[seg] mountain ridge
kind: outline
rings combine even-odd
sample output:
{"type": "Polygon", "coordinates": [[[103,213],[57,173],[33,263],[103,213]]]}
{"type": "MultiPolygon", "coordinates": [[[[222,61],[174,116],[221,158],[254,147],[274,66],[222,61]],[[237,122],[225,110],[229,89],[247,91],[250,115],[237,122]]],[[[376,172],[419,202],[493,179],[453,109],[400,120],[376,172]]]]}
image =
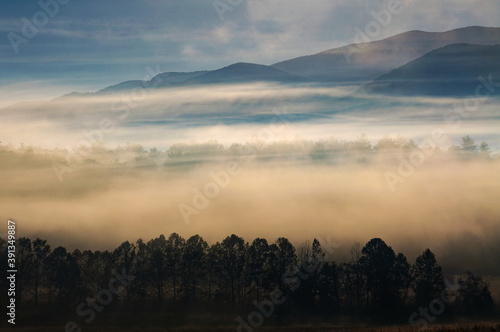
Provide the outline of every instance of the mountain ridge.
{"type": "MultiPolygon", "coordinates": [[[[136,88],[152,87],[159,88],[163,87],[229,83],[239,83],[263,81],[285,83],[301,83],[305,82],[335,84],[365,84],[372,81],[397,68],[417,59],[434,50],[448,45],[455,44],[457,40],[475,41],[467,44],[491,45],[500,44],[500,27],[489,27],[471,26],[442,32],[428,32],[420,30],[412,30],[379,40],[364,43],[348,45],[323,51],[312,55],[308,55],[276,63],[269,66],[252,63],[239,62],[214,70],[187,72],[167,72],[156,75],[150,81],[132,80],[119,83],[97,91],[96,94],[118,93],[136,88]],[[348,59],[352,62],[347,63],[348,59]]],[[[77,95],[80,93],[72,93],[67,95],[77,95]]]]}
{"type": "Polygon", "coordinates": [[[442,32],[430,32],[415,30],[405,32],[379,40],[365,43],[352,44],[320,52],[312,55],[308,55],[276,63],[272,66],[294,74],[301,75],[318,81],[357,82],[369,81],[389,71],[416,59],[437,48],[456,43],[466,43],[486,45],[500,44],[500,28],[490,27],[471,26],[442,32]]]}
{"type": "Polygon", "coordinates": [[[395,69],[381,76],[362,88],[366,92],[390,95],[407,95],[416,96],[420,95],[443,96],[463,96],[476,94],[476,87],[481,84],[478,77],[491,77],[498,81],[500,74],[500,45],[484,45],[456,43],[432,51],[417,59],[395,69]]]}

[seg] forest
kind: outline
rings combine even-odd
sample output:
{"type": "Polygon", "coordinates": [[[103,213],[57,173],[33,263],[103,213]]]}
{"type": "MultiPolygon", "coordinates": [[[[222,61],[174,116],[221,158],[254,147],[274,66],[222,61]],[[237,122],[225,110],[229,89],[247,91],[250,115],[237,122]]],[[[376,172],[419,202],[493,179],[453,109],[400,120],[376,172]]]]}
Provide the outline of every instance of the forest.
{"type": "MultiPolygon", "coordinates": [[[[19,326],[31,326],[39,324],[65,326],[66,331],[77,331],[78,326],[160,326],[171,327],[187,325],[193,326],[236,325],[243,331],[278,322],[292,324],[299,322],[328,321],[339,319],[358,319],[425,326],[434,322],[437,316],[449,319],[459,317],[496,317],[496,309],[488,284],[479,276],[467,271],[462,275],[450,280],[444,278],[442,268],[431,250],[426,248],[414,263],[409,262],[403,253],[397,253],[380,238],[372,239],[362,247],[358,242],[350,247],[351,259],[347,262],[336,262],[333,258],[338,244],[316,239],[296,247],[286,238],[282,237],[271,243],[263,238],[257,238],[250,243],[234,234],[210,246],[199,234],[186,239],[174,233],[167,237],[162,235],[146,242],[140,239],[133,243],[127,241],[110,251],[75,250],[71,252],[61,246],[53,248],[43,239],[20,238],[16,240],[17,279],[16,296],[19,326]]],[[[6,305],[7,276],[5,268],[2,272],[1,306],[6,305]]],[[[7,266],[7,242],[0,238],[0,257],[2,266],[7,266]]]]}

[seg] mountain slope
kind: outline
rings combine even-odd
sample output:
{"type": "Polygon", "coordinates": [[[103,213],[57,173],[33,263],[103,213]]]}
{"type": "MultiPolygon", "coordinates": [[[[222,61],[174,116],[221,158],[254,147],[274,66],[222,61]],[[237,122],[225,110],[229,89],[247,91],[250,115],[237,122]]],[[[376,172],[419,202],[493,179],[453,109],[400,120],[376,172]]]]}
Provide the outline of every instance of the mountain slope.
{"type": "Polygon", "coordinates": [[[131,80],[129,81],[121,82],[121,83],[107,87],[103,89],[98,91],[97,93],[102,94],[114,93],[127,90],[131,90],[138,87],[145,86],[143,85],[148,83],[146,81],[138,80],[131,80]]]}
{"type": "Polygon", "coordinates": [[[283,82],[287,83],[294,82],[303,82],[307,80],[302,77],[290,74],[270,66],[248,63],[237,63],[220,69],[208,72],[205,74],[185,81],[184,84],[205,84],[228,83],[238,83],[262,81],[283,82]]]}
{"type": "Polygon", "coordinates": [[[114,85],[110,86],[98,91],[97,93],[102,94],[108,94],[126,91],[131,90],[136,88],[151,87],[161,87],[178,84],[182,83],[188,80],[199,76],[207,73],[210,71],[198,71],[194,72],[167,72],[156,75],[155,77],[148,81],[136,80],[127,81],[114,85]]]}
{"type": "Polygon", "coordinates": [[[270,82],[292,83],[310,81],[305,78],[290,74],[270,66],[248,63],[236,63],[231,65],[217,70],[209,71],[183,72],[167,72],[157,75],[149,81],[133,80],[120,83],[98,91],[97,94],[111,94],[144,87],[153,87],[158,88],[163,87],[185,85],[213,84],[224,83],[239,83],[263,81],[270,82]]]}
{"type": "MultiPolygon", "coordinates": [[[[453,44],[433,51],[380,77],[365,87],[365,91],[377,93],[396,95],[422,95],[445,96],[458,96],[475,95],[477,86],[482,83],[478,80],[479,75],[486,78],[491,74],[494,82],[500,82],[500,45],[485,46],[485,45],[453,44]]],[[[482,94],[487,92],[483,87],[482,94]]]]}
{"type": "Polygon", "coordinates": [[[194,72],[167,72],[159,74],[149,81],[153,84],[151,85],[160,86],[165,86],[178,84],[210,72],[211,71],[196,71],[194,72]]]}
{"type": "Polygon", "coordinates": [[[314,55],[305,56],[277,63],[271,66],[293,74],[303,76],[317,81],[356,82],[371,80],[389,71],[418,58],[435,49],[457,43],[463,43],[483,45],[489,45],[500,44],[500,28],[474,27],[467,27],[445,32],[434,33],[419,31],[412,31],[404,33],[378,41],[350,45],[325,51],[314,55]]]}
{"type": "Polygon", "coordinates": [[[378,41],[358,44],[329,50],[317,54],[289,60],[269,66],[247,63],[237,63],[214,71],[178,72],[168,72],[160,74],[149,81],[127,81],[108,87],[97,92],[101,94],[116,93],[143,87],[162,87],[197,84],[238,83],[262,81],[286,83],[308,82],[352,83],[357,84],[366,83],[390,71],[421,57],[431,51],[451,44],[462,43],[481,45],[489,45],[500,44],[500,28],[472,27],[468,27],[449,31],[436,33],[419,31],[411,31],[378,41]]]}

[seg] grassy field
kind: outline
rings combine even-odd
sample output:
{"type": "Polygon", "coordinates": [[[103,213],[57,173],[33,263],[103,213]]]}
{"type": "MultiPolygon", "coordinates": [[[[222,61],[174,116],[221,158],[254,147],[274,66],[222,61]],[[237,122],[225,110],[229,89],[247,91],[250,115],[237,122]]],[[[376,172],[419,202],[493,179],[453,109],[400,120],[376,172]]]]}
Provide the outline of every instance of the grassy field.
{"type": "MultiPolygon", "coordinates": [[[[306,326],[284,327],[262,327],[253,330],[257,332],[323,332],[346,331],[379,332],[411,332],[416,331],[443,332],[454,332],[477,331],[481,332],[492,331],[500,331],[500,322],[468,322],[466,323],[444,324],[434,324],[428,325],[425,329],[421,329],[421,326],[400,325],[390,326],[376,326],[378,327],[362,326],[351,327],[343,326],[324,326],[320,327],[306,326]]],[[[82,329],[82,331],[97,332],[105,332],[109,331],[114,332],[124,331],[133,332],[165,332],[169,331],[178,332],[232,332],[237,331],[236,327],[214,327],[210,328],[192,327],[183,327],[174,329],[152,328],[130,328],[126,329],[120,328],[88,328],[82,329]]],[[[34,328],[6,329],[22,332],[45,332],[62,331],[62,327],[44,328],[34,328]]],[[[244,329],[240,332],[251,332],[244,329]]]]}

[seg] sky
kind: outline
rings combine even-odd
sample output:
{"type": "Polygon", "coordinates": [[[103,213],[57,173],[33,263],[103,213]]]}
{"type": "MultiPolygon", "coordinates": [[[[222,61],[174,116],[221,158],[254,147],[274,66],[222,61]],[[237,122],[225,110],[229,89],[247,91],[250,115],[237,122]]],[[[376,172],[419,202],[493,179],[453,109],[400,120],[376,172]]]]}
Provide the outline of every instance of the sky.
{"type": "MultiPolygon", "coordinates": [[[[395,0],[338,0],[334,1],[314,0],[251,0],[146,0],[142,1],[122,0],[89,1],[75,0],[21,0],[0,3],[0,107],[17,102],[50,98],[74,91],[94,91],[125,80],[142,78],[147,75],[147,67],[158,68],[160,72],[173,71],[189,71],[220,68],[236,62],[250,62],[268,64],[353,43],[357,29],[364,31],[376,20],[374,14],[386,10],[395,0]]],[[[432,0],[401,0],[398,12],[391,15],[369,38],[377,40],[410,30],[443,31],[472,25],[487,26],[500,26],[500,5],[492,0],[446,0],[437,2],[432,0]]]]}

